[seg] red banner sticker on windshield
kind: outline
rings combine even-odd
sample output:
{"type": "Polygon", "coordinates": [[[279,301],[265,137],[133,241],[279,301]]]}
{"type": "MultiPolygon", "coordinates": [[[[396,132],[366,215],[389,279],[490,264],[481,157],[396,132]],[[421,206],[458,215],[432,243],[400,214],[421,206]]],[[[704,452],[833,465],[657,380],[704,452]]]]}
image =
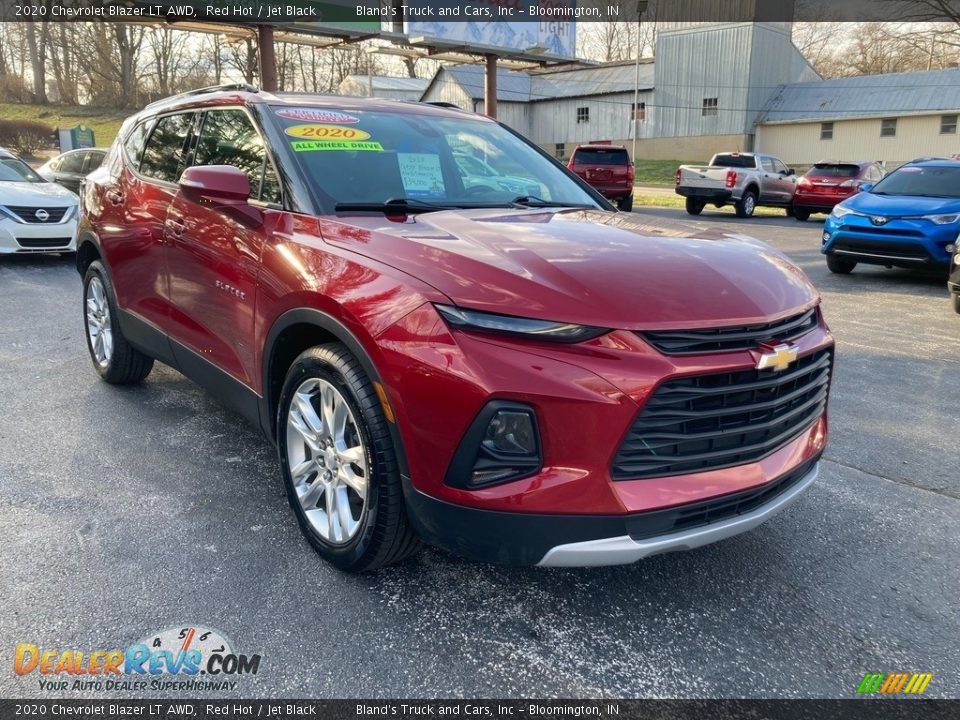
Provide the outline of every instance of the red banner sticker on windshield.
{"type": "Polygon", "coordinates": [[[350,124],[359,122],[359,118],[353,116],[338,112],[321,108],[281,108],[275,110],[275,114],[281,117],[295,120],[322,123],[350,124]]]}

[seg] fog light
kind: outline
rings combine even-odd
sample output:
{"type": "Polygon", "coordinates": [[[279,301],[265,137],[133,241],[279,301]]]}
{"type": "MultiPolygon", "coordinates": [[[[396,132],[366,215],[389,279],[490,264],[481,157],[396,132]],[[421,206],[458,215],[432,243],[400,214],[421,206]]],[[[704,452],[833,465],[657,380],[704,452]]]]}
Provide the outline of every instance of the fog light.
{"type": "Polygon", "coordinates": [[[483,444],[485,448],[498,453],[526,455],[535,454],[537,449],[532,417],[529,411],[499,410],[490,421],[483,444]]]}
{"type": "Polygon", "coordinates": [[[822,236],[822,242],[823,244],[827,243],[830,237],[830,233],[824,232],[822,236]]]}
{"type": "Polygon", "coordinates": [[[531,407],[504,401],[493,401],[484,408],[471,425],[455,455],[446,475],[447,484],[461,488],[472,489],[526,477],[539,471],[542,466],[539,435],[534,411],[531,407]]]}
{"type": "Polygon", "coordinates": [[[956,249],[956,245],[952,244],[948,244],[945,248],[945,251],[950,254],[954,253],[956,249]]]}

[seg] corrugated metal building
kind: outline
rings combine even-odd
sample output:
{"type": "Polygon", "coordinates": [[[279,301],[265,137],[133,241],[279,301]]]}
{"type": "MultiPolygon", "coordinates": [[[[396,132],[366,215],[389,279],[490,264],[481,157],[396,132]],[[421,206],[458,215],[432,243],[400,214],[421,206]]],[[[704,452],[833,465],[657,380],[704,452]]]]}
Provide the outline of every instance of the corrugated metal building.
{"type": "Polygon", "coordinates": [[[419,78],[359,75],[350,75],[343,79],[338,86],[338,94],[343,95],[365,97],[371,96],[371,88],[374,97],[406,101],[418,101],[428,84],[430,80],[419,78]]]}
{"type": "MultiPolygon", "coordinates": [[[[636,133],[639,157],[695,160],[720,149],[751,149],[755,123],[771,92],[784,83],[818,77],[790,40],[790,23],[726,23],[675,28],[658,33],[657,62],[641,60],[636,111],[634,107],[635,62],[627,61],[593,67],[547,71],[509,72],[501,69],[498,74],[498,119],[564,159],[578,143],[603,141],[630,145],[636,133]]],[[[422,96],[423,101],[447,101],[470,111],[483,112],[483,68],[476,66],[441,67],[422,96]]]]}
{"type": "MultiPolygon", "coordinates": [[[[717,151],[760,150],[779,156],[792,165],[806,165],[823,158],[876,159],[898,164],[917,156],[960,154],[957,116],[960,111],[960,69],[822,81],[791,40],[791,23],[720,23],[678,27],[658,33],[656,60],[641,61],[637,112],[633,113],[635,64],[631,61],[586,68],[546,71],[511,72],[501,69],[498,78],[498,118],[559,157],[566,159],[578,143],[605,141],[630,146],[636,133],[638,158],[705,160],[717,151]]],[[[454,66],[440,69],[422,95],[423,100],[449,102],[476,113],[483,110],[484,69],[478,66],[454,66]]]]}
{"type": "Polygon", "coordinates": [[[758,125],[757,144],[764,151],[779,155],[788,164],[806,164],[822,158],[879,160],[895,166],[919,156],[947,156],[960,153],[958,118],[960,114],[960,69],[867,76],[783,85],[770,99],[758,125]]]}

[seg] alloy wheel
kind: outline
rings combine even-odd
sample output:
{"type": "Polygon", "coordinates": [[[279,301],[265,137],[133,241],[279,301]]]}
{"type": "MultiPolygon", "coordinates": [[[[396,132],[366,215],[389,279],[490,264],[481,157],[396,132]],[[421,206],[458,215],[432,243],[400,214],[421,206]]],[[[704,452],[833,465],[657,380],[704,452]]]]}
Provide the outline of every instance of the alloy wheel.
{"type": "Polygon", "coordinates": [[[293,395],[287,415],[286,455],[292,482],[302,510],[311,527],[329,544],[344,544],[350,541],[360,528],[369,490],[369,480],[366,449],[353,412],[340,391],[328,381],[317,377],[302,382],[293,395]]]}
{"type": "Polygon", "coordinates": [[[88,335],[90,347],[95,360],[101,367],[106,367],[109,363],[113,353],[113,337],[110,319],[110,311],[105,288],[99,277],[92,277],[87,285],[86,296],[86,315],[88,335]]]}

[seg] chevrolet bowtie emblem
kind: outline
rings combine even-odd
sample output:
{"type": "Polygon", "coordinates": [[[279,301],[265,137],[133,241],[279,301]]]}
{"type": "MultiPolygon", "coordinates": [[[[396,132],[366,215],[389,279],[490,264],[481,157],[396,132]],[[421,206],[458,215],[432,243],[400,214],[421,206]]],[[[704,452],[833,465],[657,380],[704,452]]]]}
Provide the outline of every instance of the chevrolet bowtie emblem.
{"type": "Polygon", "coordinates": [[[780,371],[784,370],[798,358],[798,349],[795,345],[787,343],[783,343],[774,346],[766,345],[761,345],[761,353],[756,366],[758,370],[769,369],[774,369],[780,371]]]}

